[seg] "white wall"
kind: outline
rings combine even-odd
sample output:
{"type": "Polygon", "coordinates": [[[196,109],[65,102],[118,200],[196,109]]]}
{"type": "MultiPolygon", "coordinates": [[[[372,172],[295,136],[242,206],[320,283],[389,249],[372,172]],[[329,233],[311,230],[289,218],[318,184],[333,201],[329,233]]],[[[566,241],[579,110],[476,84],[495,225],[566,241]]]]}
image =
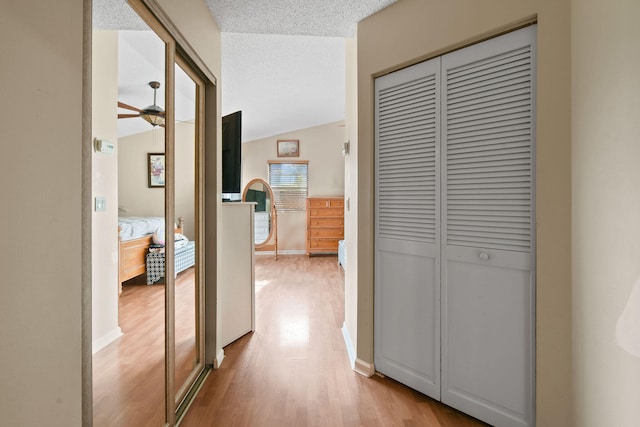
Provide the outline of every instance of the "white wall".
{"type": "MultiPolygon", "coordinates": [[[[92,217],[92,316],[93,352],[97,351],[121,335],[118,320],[118,241],[117,237],[118,197],[118,152],[111,154],[96,153],[94,149],[92,156],[92,197],[100,196],[106,198],[106,212],[93,212],[92,217]]],[[[93,31],[92,73],[92,134],[94,138],[106,139],[117,146],[117,58],[118,39],[116,31],[93,31]]]]}
{"type": "Polygon", "coordinates": [[[349,261],[358,259],[358,230],[356,226],[358,215],[358,135],[357,118],[358,114],[357,57],[357,36],[345,41],[346,102],[345,127],[346,138],[350,143],[349,153],[345,158],[345,242],[347,255],[345,273],[345,319],[343,329],[350,354],[351,362],[355,364],[355,345],[357,341],[357,314],[358,278],[357,261],[352,263],[349,261]]]}
{"type": "MultiPolygon", "coordinates": [[[[82,420],[83,390],[83,371],[83,332],[89,345],[91,341],[91,321],[83,325],[83,306],[91,306],[83,291],[89,284],[91,264],[82,265],[82,256],[91,252],[91,246],[83,246],[83,218],[90,218],[91,177],[83,181],[83,163],[90,172],[91,156],[83,157],[83,148],[92,141],[82,139],[83,123],[91,117],[90,106],[83,112],[83,59],[89,65],[91,58],[83,58],[83,24],[84,2],[80,0],[49,2],[29,0],[0,1],[0,50],[6,59],[0,68],[0,93],[4,102],[0,103],[0,123],[2,127],[0,170],[2,208],[0,214],[5,239],[13,244],[2,251],[0,260],[3,276],[0,286],[0,365],[0,412],[3,425],[69,427],[89,425],[90,420],[82,420]]],[[[175,1],[161,0],[166,12],[217,77],[220,75],[220,32],[202,0],[175,1]]],[[[218,111],[212,112],[220,122],[218,111]]]]}
{"type": "MultiPolygon", "coordinates": [[[[603,2],[595,0],[572,1],[573,19],[572,107],[573,141],[573,329],[575,424],[581,427],[611,426],[630,427],[640,425],[640,359],[623,350],[616,342],[616,324],[630,296],[633,285],[640,275],[640,169],[637,164],[640,157],[640,76],[640,52],[636,46],[640,36],[640,4],[636,1],[603,2]]],[[[640,323],[636,324],[629,337],[640,347],[640,323]]],[[[639,322],[640,305],[629,308],[636,313],[635,321],[639,322]]]]}
{"type": "Polygon", "coordinates": [[[180,217],[184,217],[184,228],[183,233],[191,240],[195,240],[195,147],[195,126],[193,122],[185,122],[183,123],[176,123],[175,138],[175,166],[176,170],[175,177],[175,212],[176,218],[180,217]]]}
{"type": "MultiPolygon", "coordinates": [[[[309,160],[309,197],[332,196],[342,196],[344,192],[344,159],[341,153],[342,146],[345,141],[345,133],[344,122],[340,121],[249,142],[243,143],[242,150],[242,188],[252,179],[261,178],[268,182],[268,160],[292,161],[309,160]],[[300,156],[293,158],[278,158],[276,151],[276,145],[278,139],[296,139],[300,141],[300,156]]],[[[278,212],[278,251],[302,253],[306,250],[306,212],[278,212]]]]}
{"type": "Polygon", "coordinates": [[[3,57],[0,73],[0,122],[2,131],[0,163],[1,199],[0,219],[5,243],[0,261],[3,276],[0,283],[0,423],[9,426],[82,426],[82,269],[81,258],[83,249],[81,229],[83,221],[82,145],[92,143],[82,140],[83,54],[83,0],[64,0],[54,3],[30,0],[0,1],[0,51],[3,57]]]}
{"type": "Polygon", "coordinates": [[[150,128],[150,131],[119,138],[118,143],[118,196],[119,216],[151,216],[164,217],[164,187],[148,188],[148,153],[164,153],[164,129],[159,127],[150,128]]]}
{"type": "MultiPolygon", "coordinates": [[[[119,176],[118,185],[120,216],[164,216],[164,187],[148,188],[147,163],[148,153],[164,153],[164,128],[156,127],[146,132],[119,138],[118,165],[119,176]]],[[[175,134],[175,152],[176,218],[185,217],[185,233],[189,239],[194,239],[195,226],[194,221],[195,149],[195,129],[193,123],[176,123],[175,134]]]]}

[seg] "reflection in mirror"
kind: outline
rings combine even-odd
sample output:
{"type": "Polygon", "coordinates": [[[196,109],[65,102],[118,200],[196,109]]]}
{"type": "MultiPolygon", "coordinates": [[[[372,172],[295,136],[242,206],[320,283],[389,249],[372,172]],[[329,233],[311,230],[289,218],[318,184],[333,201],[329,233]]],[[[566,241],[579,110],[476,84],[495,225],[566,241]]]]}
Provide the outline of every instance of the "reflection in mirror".
{"type": "Polygon", "coordinates": [[[269,184],[262,179],[257,178],[250,181],[245,187],[242,198],[244,202],[255,202],[254,227],[254,241],[256,250],[273,250],[277,260],[277,214],[273,192],[269,184]]]}
{"type": "Polygon", "coordinates": [[[199,359],[197,337],[197,291],[199,287],[197,269],[197,229],[196,178],[197,174],[196,161],[197,142],[195,117],[196,105],[196,84],[177,63],[175,69],[175,113],[176,117],[175,130],[175,215],[185,217],[184,229],[176,235],[175,250],[176,263],[175,296],[175,382],[176,404],[182,400],[190,377],[198,365],[199,359]]]}
{"type": "MultiPolygon", "coordinates": [[[[128,5],[122,2],[129,18],[119,20],[115,26],[104,25],[99,16],[94,17],[94,29],[92,37],[92,134],[113,144],[116,153],[110,154],[94,152],[92,162],[94,193],[106,196],[106,211],[94,214],[92,225],[93,267],[92,293],[93,301],[93,425],[97,427],[121,425],[165,425],[165,289],[161,280],[149,286],[145,263],[152,244],[159,250],[165,238],[164,230],[171,232],[173,225],[164,224],[164,190],[162,185],[150,186],[148,153],[164,154],[164,127],[153,126],[132,109],[117,108],[119,102],[140,110],[154,103],[153,91],[149,86],[150,81],[161,82],[155,103],[164,108],[165,74],[165,44],[138,16],[128,5]],[[134,223],[132,217],[145,218],[142,222],[150,227],[138,233],[140,223],[134,223]],[[121,285],[122,295],[117,295],[121,285]],[[119,26],[126,21],[127,27],[119,26]]],[[[96,0],[96,9],[108,14],[96,0]]],[[[159,162],[156,169],[162,171],[163,162],[159,162]]]]}

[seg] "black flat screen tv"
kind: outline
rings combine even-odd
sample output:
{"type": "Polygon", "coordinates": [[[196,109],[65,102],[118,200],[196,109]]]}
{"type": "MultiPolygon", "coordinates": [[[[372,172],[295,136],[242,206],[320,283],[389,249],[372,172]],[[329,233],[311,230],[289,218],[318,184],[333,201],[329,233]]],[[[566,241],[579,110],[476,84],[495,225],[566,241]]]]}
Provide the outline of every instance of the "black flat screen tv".
{"type": "Polygon", "coordinates": [[[242,112],[239,111],[222,117],[222,193],[233,194],[241,193],[241,169],[242,129],[242,112]]]}

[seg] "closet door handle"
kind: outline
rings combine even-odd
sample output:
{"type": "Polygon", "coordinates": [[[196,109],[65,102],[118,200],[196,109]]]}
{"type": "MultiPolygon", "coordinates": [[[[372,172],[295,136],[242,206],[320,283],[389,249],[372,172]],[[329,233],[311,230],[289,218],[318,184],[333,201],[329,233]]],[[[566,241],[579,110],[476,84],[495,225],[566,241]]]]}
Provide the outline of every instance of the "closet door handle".
{"type": "Polygon", "coordinates": [[[487,252],[480,252],[479,254],[479,258],[484,261],[485,261],[489,260],[490,256],[487,252]]]}

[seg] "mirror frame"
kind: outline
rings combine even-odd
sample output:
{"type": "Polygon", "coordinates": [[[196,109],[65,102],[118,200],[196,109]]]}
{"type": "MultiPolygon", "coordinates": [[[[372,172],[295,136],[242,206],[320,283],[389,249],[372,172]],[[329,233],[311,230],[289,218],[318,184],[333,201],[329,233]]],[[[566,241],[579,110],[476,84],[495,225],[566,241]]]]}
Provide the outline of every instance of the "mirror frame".
{"type": "Polygon", "coordinates": [[[265,187],[269,194],[271,202],[270,205],[271,209],[270,214],[271,225],[268,237],[261,243],[255,245],[255,250],[265,251],[270,250],[274,250],[276,259],[277,259],[277,212],[274,198],[274,194],[270,185],[263,178],[254,178],[245,185],[242,195],[242,201],[246,203],[246,195],[248,190],[253,184],[260,183],[265,187]],[[272,239],[275,243],[270,243],[272,239]]]}

